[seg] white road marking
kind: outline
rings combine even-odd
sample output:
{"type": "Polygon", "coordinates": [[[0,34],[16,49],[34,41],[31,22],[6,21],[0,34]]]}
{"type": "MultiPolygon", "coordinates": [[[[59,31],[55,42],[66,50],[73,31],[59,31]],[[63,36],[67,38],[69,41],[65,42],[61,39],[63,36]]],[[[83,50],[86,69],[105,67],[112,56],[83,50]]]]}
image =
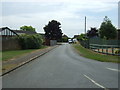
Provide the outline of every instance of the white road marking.
{"type": "Polygon", "coordinates": [[[111,68],[106,68],[113,71],[115,71],[120,72],[120,70],[111,68]]]}
{"type": "Polygon", "coordinates": [[[98,83],[86,75],[84,75],[84,76],[96,85],[100,87],[100,88],[104,88],[105,90],[109,90],[108,89],[98,83]]]}

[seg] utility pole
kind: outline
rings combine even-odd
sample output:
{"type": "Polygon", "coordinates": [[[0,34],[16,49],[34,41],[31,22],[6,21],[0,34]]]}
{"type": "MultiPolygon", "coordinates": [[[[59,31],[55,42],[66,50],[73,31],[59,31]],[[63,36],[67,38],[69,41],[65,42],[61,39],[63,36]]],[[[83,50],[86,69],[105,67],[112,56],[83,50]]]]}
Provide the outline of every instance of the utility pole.
{"type": "Polygon", "coordinates": [[[85,17],[85,35],[86,33],[86,15],[85,17]]]}

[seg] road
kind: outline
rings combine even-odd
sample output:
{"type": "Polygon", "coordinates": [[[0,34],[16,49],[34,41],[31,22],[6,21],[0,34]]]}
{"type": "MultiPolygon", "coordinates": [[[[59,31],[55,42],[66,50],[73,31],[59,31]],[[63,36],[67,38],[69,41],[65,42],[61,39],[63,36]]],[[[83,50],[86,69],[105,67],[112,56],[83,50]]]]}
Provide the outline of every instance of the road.
{"type": "Polygon", "coordinates": [[[75,51],[70,44],[63,44],[44,55],[29,63],[10,73],[4,76],[3,77],[3,88],[118,88],[118,64],[113,63],[101,62],[93,60],[88,59],[81,56],[77,53],[75,51]]]}

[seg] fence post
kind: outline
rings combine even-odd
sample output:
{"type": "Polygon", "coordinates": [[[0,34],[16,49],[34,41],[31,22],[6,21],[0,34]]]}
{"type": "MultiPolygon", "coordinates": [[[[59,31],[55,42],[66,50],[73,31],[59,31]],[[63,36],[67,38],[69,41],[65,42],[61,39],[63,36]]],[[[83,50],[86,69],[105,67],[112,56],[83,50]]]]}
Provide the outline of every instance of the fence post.
{"type": "Polygon", "coordinates": [[[106,54],[108,54],[108,47],[106,47],[106,54]]]}
{"type": "Polygon", "coordinates": [[[114,55],[114,47],[112,47],[112,55],[114,55]]]}
{"type": "Polygon", "coordinates": [[[99,52],[99,46],[98,48],[98,54],[99,52]]]}
{"type": "Polygon", "coordinates": [[[102,53],[104,53],[103,50],[103,46],[101,47],[102,49],[102,53]]]}

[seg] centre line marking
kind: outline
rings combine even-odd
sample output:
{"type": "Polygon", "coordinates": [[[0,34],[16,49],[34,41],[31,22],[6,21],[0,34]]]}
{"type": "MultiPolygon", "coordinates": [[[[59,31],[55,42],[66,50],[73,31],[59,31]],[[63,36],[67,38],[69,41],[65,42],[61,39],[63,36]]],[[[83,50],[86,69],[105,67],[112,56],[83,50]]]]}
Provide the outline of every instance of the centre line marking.
{"type": "Polygon", "coordinates": [[[98,83],[86,75],[84,75],[84,76],[96,85],[100,87],[106,89],[104,90],[108,90],[108,89],[98,83]]]}
{"type": "Polygon", "coordinates": [[[115,71],[120,72],[120,70],[111,68],[106,68],[113,71],[115,71]]]}

